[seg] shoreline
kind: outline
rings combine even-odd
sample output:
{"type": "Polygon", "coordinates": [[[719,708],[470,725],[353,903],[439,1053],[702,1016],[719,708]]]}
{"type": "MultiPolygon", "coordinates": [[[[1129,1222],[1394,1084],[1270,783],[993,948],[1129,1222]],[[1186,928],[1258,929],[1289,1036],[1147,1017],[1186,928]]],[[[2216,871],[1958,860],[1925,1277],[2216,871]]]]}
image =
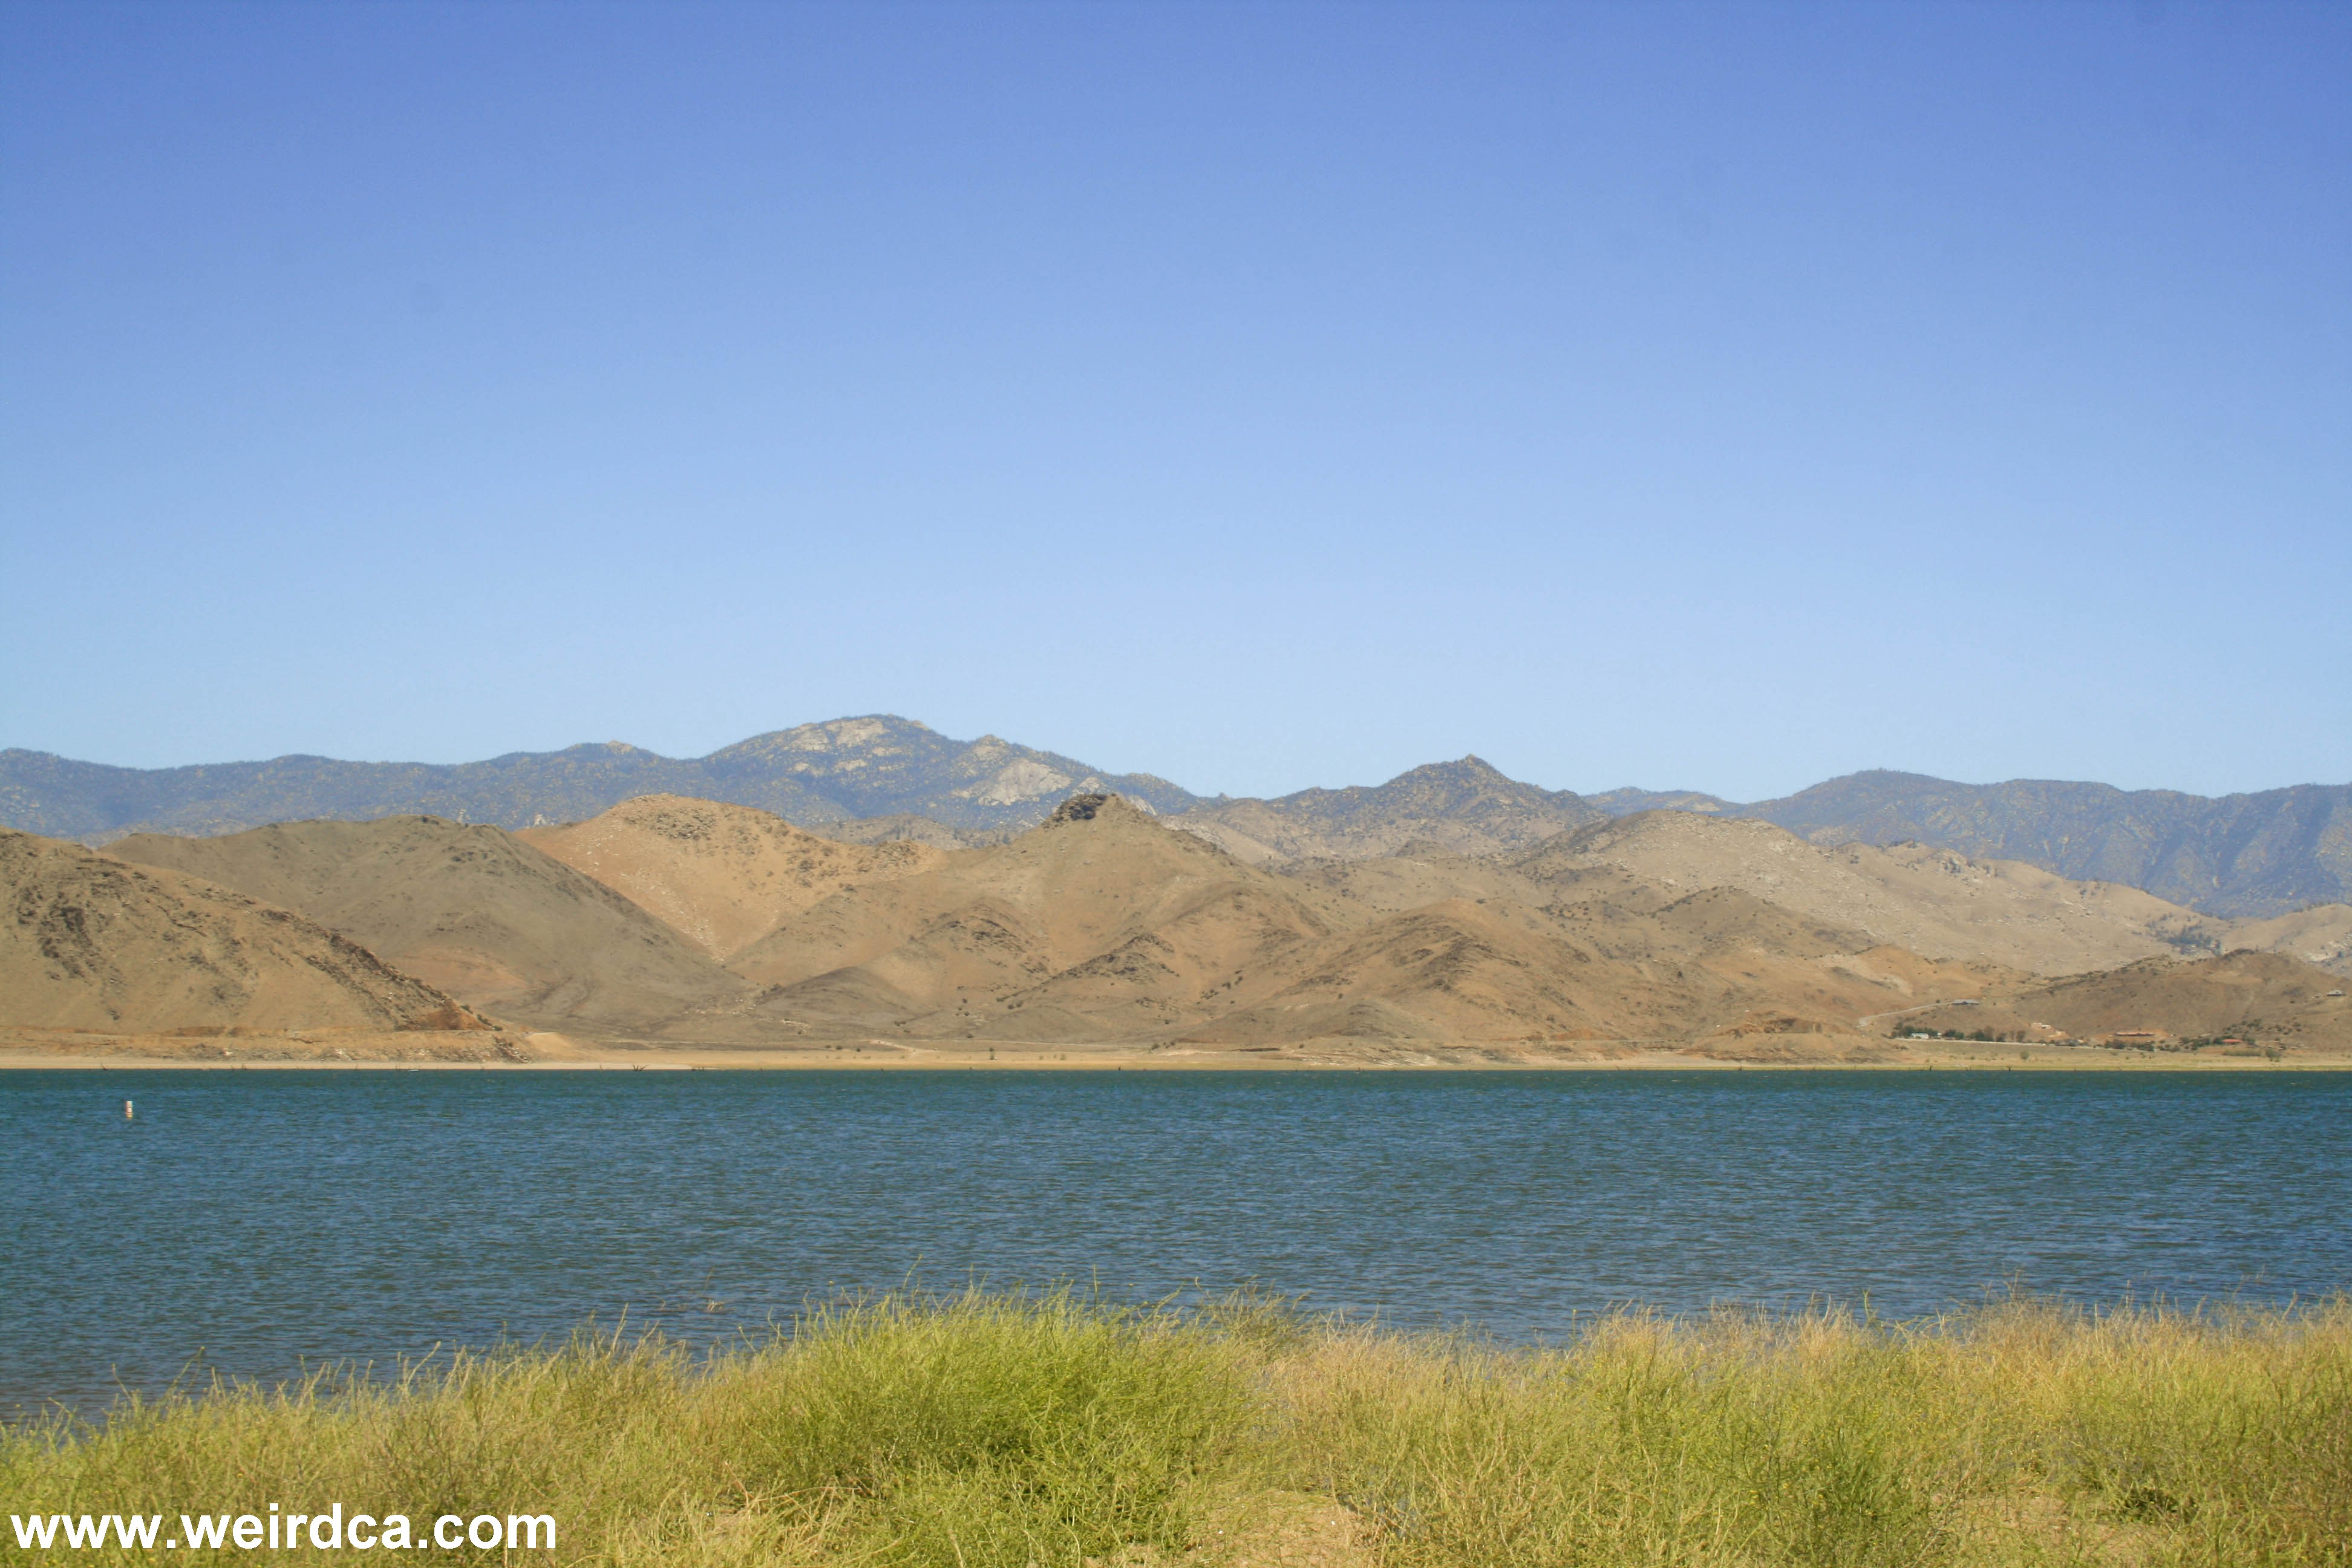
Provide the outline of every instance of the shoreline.
{"type": "Polygon", "coordinates": [[[1777,1037],[1772,1047],[1745,1047],[1720,1038],[1681,1042],[1578,1042],[1577,1051],[1518,1041],[1421,1044],[1341,1042],[1241,1049],[1172,1047],[1165,1045],[866,1041],[773,1047],[593,1040],[548,1032],[358,1033],[250,1031],[194,1037],[25,1028],[0,1028],[0,1071],[21,1070],[625,1071],[1295,1072],[1712,1072],[1746,1070],[1919,1072],[2336,1072],[2352,1070],[2352,1056],[2314,1053],[2233,1056],[2092,1046],[2024,1047],[1999,1043],[1894,1041],[1853,1035],[1777,1037]]]}

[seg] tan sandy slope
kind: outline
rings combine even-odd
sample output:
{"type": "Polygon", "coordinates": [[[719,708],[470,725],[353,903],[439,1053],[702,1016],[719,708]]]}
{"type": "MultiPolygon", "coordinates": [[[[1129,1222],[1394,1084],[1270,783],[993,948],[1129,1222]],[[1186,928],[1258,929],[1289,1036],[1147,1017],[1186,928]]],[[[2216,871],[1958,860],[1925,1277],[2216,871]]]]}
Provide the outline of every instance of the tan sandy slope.
{"type": "Polygon", "coordinates": [[[374,954],[309,920],[196,878],[122,863],[79,846],[0,829],[0,1024],[149,1031],[241,1025],[273,1029],[465,1028],[476,1024],[439,991],[385,964],[374,954]]]}
{"type": "Polygon", "coordinates": [[[723,962],[826,897],[859,883],[890,879],[936,868],[945,858],[940,850],[914,841],[854,846],[803,831],[771,813],[745,806],[660,795],[635,798],[585,822],[520,831],[516,837],[619,892],[723,962]]]}
{"type": "Polygon", "coordinates": [[[500,829],[428,817],[394,817],[362,823],[322,821],[280,825],[214,839],[135,835],[107,848],[120,860],[183,870],[305,915],[471,1005],[546,1026],[646,1031],[694,1016],[724,1016],[750,1006],[752,988],[629,900],[500,829]]]}

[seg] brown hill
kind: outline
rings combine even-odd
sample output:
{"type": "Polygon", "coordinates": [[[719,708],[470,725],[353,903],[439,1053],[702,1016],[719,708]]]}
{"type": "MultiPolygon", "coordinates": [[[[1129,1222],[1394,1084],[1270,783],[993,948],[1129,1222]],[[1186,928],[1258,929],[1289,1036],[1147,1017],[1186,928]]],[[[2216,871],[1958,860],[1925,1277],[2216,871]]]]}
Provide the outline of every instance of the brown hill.
{"type": "Polygon", "coordinates": [[[2280,954],[2241,951],[2189,963],[2150,960],[2103,973],[2074,976],[1985,997],[1976,1005],[1941,1007],[1901,1018],[1904,1029],[1977,1031],[2033,1042],[2062,1037],[2163,1047],[2235,1037],[2248,1047],[2352,1050],[2352,1005],[2339,979],[2325,970],[2280,954]]]}
{"type": "Polygon", "coordinates": [[[2284,954],[2333,972],[2338,978],[2352,977],[2352,906],[2327,902],[2274,917],[2218,922],[2217,945],[2284,954]]]}
{"type": "MultiPolygon", "coordinates": [[[[1421,842],[1406,845],[1393,855],[1353,859],[1329,858],[1295,862],[1275,868],[1283,878],[1385,913],[1402,912],[1449,899],[1501,899],[1538,906],[1559,901],[1559,889],[1542,879],[1526,875],[1501,858],[1457,856],[1436,845],[1421,842]]],[[[1615,879],[1621,891],[1646,885],[1628,873],[1615,879]]]]}
{"type": "Polygon", "coordinates": [[[752,989],[628,899],[500,829],[425,817],[394,817],[362,823],[322,821],[281,825],[223,837],[193,839],[144,835],[120,840],[105,852],[121,860],[195,875],[307,916],[471,1005],[564,1029],[645,1032],[695,1016],[720,1016],[750,1007],[752,989]]]}
{"type": "Polygon", "coordinates": [[[1011,1040],[1126,1039],[1257,1046],[1312,1039],[1475,1040],[1668,1038],[1707,1033],[1763,1012],[1814,1028],[1849,1027],[1854,1017],[1979,989],[1982,976],[1882,948],[1870,937],[1728,891],[1676,900],[1621,877],[1621,903],[1538,908],[1516,894],[1543,894],[1547,886],[1495,866],[1456,861],[1455,870],[1486,879],[1483,893],[1418,898],[1405,863],[1356,862],[1396,897],[1385,903],[1349,892],[1347,877],[1272,876],[1111,798],[1075,796],[1044,826],[999,847],[946,855],[935,868],[897,879],[845,884],[734,958],[739,973],[782,989],[772,1005],[813,1028],[1011,1040]]]}
{"type": "Polygon", "coordinates": [[[1710,889],[1672,902],[1637,887],[1616,898],[1539,909],[1502,897],[1453,898],[1386,914],[1307,950],[1279,985],[1261,996],[1241,995],[1233,1012],[1187,1033],[1192,1039],[1259,1043],[1336,1037],[1464,1040],[1682,1040],[1716,1033],[1760,1018],[1774,1020],[1770,1032],[1846,1032],[1863,1016],[1979,991],[1988,980],[2021,979],[2009,971],[1935,963],[1898,949],[1874,946],[1866,933],[1813,921],[1732,889],[1710,889]]]}
{"type": "Polygon", "coordinates": [[[878,845],[910,842],[942,849],[984,847],[1006,842],[1024,829],[953,827],[920,815],[897,814],[881,816],[828,821],[809,825],[807,831],[845,844],[878,845]]]}
{"type": "Polygon", "coordinates": [[[111,859],[79,846],[0,829],[0,890],[7,913],[0,924],[0,1024],[147,1033],[203,1026],[385,1030],[478,1026],[446,994],[385,964],[366,949],[302,917],[198,879],[111,859]]]}
{"type": "Polygon", "coordinates": [[[1903,947],[1877,942],[1869,932],[1769,902],[1736,888],[1706,888],[1650,910],[1661,894],[1650,889],[1628,898],[1604,897],[1556,907],[1549,912],[1565,927],[1612,957],[1641,964],[1646,973],[1689,986],[1702,981],[1718,988],[1706,1025],[1709,1032],[1723,1029],[1739,1009],[1738,1026],[1751,1034],[1818,1025],[1843,1029],[1875,1016],[1948,997],[1979,994],[1988,986],[2026,981],[2020,972],[1977,961],[1927,957],[1903,947]]]}
{"type": "Polygon", "coordinates": [[[1454,899],[1382,917],[1357,930],[1335,935],[1302,955],[1286,983],[1188,1035],[1200,1040],[1268,1043],[1333,1037],[1496,1040],[1541,1038],[1596,1040],[1696,1031],[1707,1008],[1688,985],[1661,984],[1639,970],[1566,938],[1556,923],[1521,906],[1454,899]]]}
{"type": "Polygon", "coordinates": [[[620,893],[671,926],[711,956],[725,961],[826,897],[860,883],[894,879],[936,868],[945,858],[940,850],[914,841],[855,846],[805,832],[759,808],[657,795],[632,800],[585,822],[520,831],[516,837],[620,893]]]}
{"type": "Polygon", "coordinates": [[[1271,800],[1247,799],[1204,804],[1171,819],[1172,825],[1209,839],[1246,862],[1262,865],[1325,858],[1355,858],[1394,854],[1417,841],[1456,855],[1490,855],[1527,848],[1555,834],[1601,818],[1603,813],[1570,793],[1549,791],[1513,780],[1474,755],[1456,762],[1416,768],[1380,786],[1307,790],[1271,800]]]}
{"type": "Polygon", "coordinates": [[[1314,909],[1312,895],[1244,866],[1201,839],[1168,829],[1119,798],[1081,795],[1066,801],[1046,824],[1001,847],[945,854],[934,868],[893,879],[845,886],[733,959],[735,970],[762,984],[785,987],[774,1005],[787,1015],[921,1033],[1028,1038],[1117,1038],[1178,1022],[1199,999],[1307,945],[1333,929],[1332,911],[1314,909]]]}
{"type": "MultiPolygon", "coordinates": [[[[1842,1054],[1948,1013],[1979,1027],[2012,998],[2039,1022],[2078,1033],[2053,1013],[2109,992],[2054,989],[2026,968],[2096,967],[2081,984],[2125,987],[2137,1024],[2181,1035],[2245,1016],[2244,953],[2230,980],[2168,958],[2116,969],[2103,957],[2178,950],[2213,928],[2145,894],[1913,847],[1816,847],[1762,823],[1659,813],[1585,827],[1507,857],[1466,858],[1424,837],[1384,857],[1255,867],[1118,798],[1090,792],[1066,799],[1046,824],[1001,845],[946,851],[913,842],[862,847],[819,838],[753,809],[670,796],[643,797],[590,821],[516,836],[427,818],[294,824],[220,839],[129,838],[115,850],[151,878],[198,875],[296,910],[478,1005],[578,1033],[739,1044],[793,1038],[1103,1043],[1216,1050],[1296,1045],[1423,1046],[1711,1041],[1721,1051],[1842,1054]],[[1937,1006],[1953,998],[1981,998],[1984,1009],[1937,1006]]],[[[2282,922],[2275,938],[2324,948],[2336,929],[2323,910],[2282,922]]],[[[2341,1000],[2321,996],[2292,1017],[2326,1024],[2341,1000]]]]}
{"type": "Polygon", "coordinates": [[[1650,811],[1562,835],[1508,862],[1508,869],[1537,881],[1570,889],[1597,873],[1629,876],[1670,892],[1733,886],[1792,910],[1866,931],[1875,942],[1904,947],[1927,956],[1992,963],[2046,974],[2108,968],[2154,955],[2209,952],[2231,933],[2231,926],[2120,884],[2069,880],[2021,862],[1973,860],[1954,852],[1915,846],[1816,845],[1763,821],[1650,811]]]}

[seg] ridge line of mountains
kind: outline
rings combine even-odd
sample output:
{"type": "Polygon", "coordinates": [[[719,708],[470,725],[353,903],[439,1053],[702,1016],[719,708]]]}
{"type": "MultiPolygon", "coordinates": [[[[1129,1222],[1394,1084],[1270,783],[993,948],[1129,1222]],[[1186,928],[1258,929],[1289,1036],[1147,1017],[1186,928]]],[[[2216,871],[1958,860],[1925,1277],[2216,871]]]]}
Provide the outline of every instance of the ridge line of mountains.
{"type": "Polygon", "coordinates": [[[1097,1048],[1236,1061],[1235,1052],[1303,1052],[1329,1064],[1588,1059],[1664,1050],[1757,1060],[1897,1060],[1915,1031],[2033,1050],[2077,1047],[2249,1055],[2352,1053],[2352,906],[2327,905],[2262,921],[2206,917],[2139,890],[1921,847],[1820,846],[1764,821],[1657,809],[1583,824],[1516,850],[1465,856],[1415,839],[1395,852],[1255,864],[1116,794],[1073,793],[1028,830],[981,847],[817,836],[758,808],[672,795],[640,795],[587,820],[514,831],[423,816],[295,822],[210,837],[134,834],[101,848],[0,829],[0,1044],[86,1049],[134,1036],[170,1057],[325,1051],[385,1059],[529,1059],[535,1049],[949,1050],[1097,1048]],[[280,1037],[269,1047],[216,1045],[222,1035],[280,1037]]]}
{"type": "Polygon", "coordinates": [[[142,770],[84,763],[26,750],[0,751],[0,826],[97,847],[141,833],[216,837],[278,823],[425,816],[516,830],[586,820],[634,798],[659,794],[754,807],[838,840],[971,848],[999,843],[1044,821],[1071,794],[1112,794],[1258,868],[1392,857],[1411,849],[1470,858],[1523,852],[1567,830],[1656,810],[1771,823],[1819,846],[1914,844],[1979,859],[2021,862],[2064,878],[2133,887],[2210,917],[2255,920],[2352,900],[2352,785],[2305,785],[2217,798],[2051,780],[1972,785],[1888,770],[1847,774],[1780,799],[1740,804],[1701,793],[1621,789],[1585,796],[1512,780],[1475,756],[1415,768],[1381,785],[1307,790],[1268,800],[1201,796],[1154,774],[1117,773],[991,735],[963,742],[898,716],[866,715],[772,731],[692,760],[670,758],[618,742],[446,765],[283,757],[266,762],[142,770]]]}

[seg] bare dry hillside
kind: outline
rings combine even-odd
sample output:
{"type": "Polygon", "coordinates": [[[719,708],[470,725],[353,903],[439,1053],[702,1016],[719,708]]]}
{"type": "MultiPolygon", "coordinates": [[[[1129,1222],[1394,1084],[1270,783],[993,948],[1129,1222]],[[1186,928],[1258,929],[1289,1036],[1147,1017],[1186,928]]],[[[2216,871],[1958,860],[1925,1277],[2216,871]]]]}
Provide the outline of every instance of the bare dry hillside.
{"type": "Polygon", "coordinates": [[[1566,792],[1551,792],[1511,779],[1475,755],[1455,762],[1418,767],[1379,786],[1307,790],[1276,799],[1205,802],[1172,820],[1174,825],[1208,839],[1246,862],[1260,865],[1327,858],[1352,858],[1393,854],[1417,841],[1456,855],[1487,855],[1524,849],[1556,833],[1601,818],[1601,810],[1566,792]]]}
{"type": "Polygon", "coordinates": [[[1023,829],[1015,827],[992,828],[952,827],[929,817],[909,814],[897,814],[882,816],[827,821],[813,825],[808,831],[842,843],[880,845],[905,842],[921,844],[942,849],[983,847],[1006,842],[1023,829]]]}
{"type": "Polygon", "coordinates": [[[2020,978],[1995,967],[1939,963],[1873,942],[1867,932],[1825,925],[1726,888],[1673,899],[1634,885],[1608,897],[1541,907],[1503,896],[1454,897],[1391,911],[1316,947],[1281,986],[1194,1033],[1202,1038],[1283,1040],[1322,1033],[1476,1040],[1677,1040],[1743,1029],[1751,1034],[1810,1035],[1850,1032],[1859,1017],[1976,991],[1990,978],[2020,978]]]}
{"type": "MultiPolygon", "coordinates": [[[[1628,876],[1670,891],[1733,886],[1792,910],[1866,931],[1874,940],[1933,957],[1988,963],[2043,973],[2068,973],[2111,967],[2155,955],[2189,956],[2239,944],[2234,922],[2213,920],[2121,884],[2070,880],[2018,861],[1983,861],[1919,846],[1817,845],[1763,821],[1651,811],[1571,831],[1507,862],[1507,869],[1538,882],[1570,888],[1597,873],[1628,876]]],[[[2328,929],[2323,918],[2272,931],[2270,940],[2284,942],[2328,929]]]]}
{"type": "Polygon", "coordinates": [[[832,894],[862,883],[891,879],[934,868],[945,858],[937,847],[903,840],[871,846],[847,844],[801,830],[772,814],[751,807],[667,795],[650,795],[629,801],[585,822],[520,831],[516,837],[612,889],[675,928],[711,956],[725,961],[832,894]]]}
{"type": "Polygon", "coordinates": [[[865,882],[833,894],[733,960],[735,969],[758,982],[786,988],[774,1005],[784,1013],[935,1032],[1035,1038],[1115,1037],[1173,1023],[1192,1000],[1307,945],[1333,929],[1330,912],[1311,908],[1312,898],[1188,835],[1171,831],[1116,796],[1077,795],[1066,802],[1046,824],[1001,847],[946,854],[935,868],[890,880],[865,882]]]}
{"type": "Polygon", "coordinates": [[[1274,876],[1109,797],[1077,796],[1045,826],[999,847],[950,855],[921,873],[843,885],[735,957],[737,970],[779,991],[768,1005],[814,1031],[860,1029],[984,1040],[1128,1039],[1245,1047],[1314,1039],[1579,1041],[1685,1037],[1743,1026],[1801,1034],[1848,1028],[1859,1016],[1968,992],[1990,972],[1935,963],[1731,891],[1679,900],[1622,877],[1617,903],[1536,906],[1548,885],[1489,865],[1455,863],[1482,890],[1413,889],[1408,863],[1355,862],[1368,877],[1390,870],[1389,899],[1361,897],[1341,878],[1274,876]]]}
{"type": "Polygon", "coordinates": [[[1985,997],[1978,1005],[1944,1007],[1908,1016],[1900,1022],[1909,1028],[1991,1033],[2036,1042],[2067,1036],[2078,1040],[2133,1039],[2156,1049],[2192,1040],[2221,1041],[2234,1036],[2245,1048],[2352,1050],[2352,1005],[2342,981],[2329,973],[2284,955],[2242,951],[2189,963],[2152,960],[2098,973],[2072,976],[1985,997]]]}
{"type": "Polygon", "coordinates": [[[2284,955],[2329,970],[2340,978],[2352,977],[2352,906],[2327,902],[2283,915],[2223,922],[2215,945],[2227,949],[2243,948],[2284,955]]]}
{"type": "Polygon", "coordinates": [[[309,920],[199,879],[112,859],[76,845],[0,829],[0,896],[5,899],[6,919],[0,922],[0,1024],[149,1032],[242,1026],[273,1029],[398,1029],[467,1027],[477,1023],[439,990],[386,965],[375,954],[309,920]]]}
{"type": "Polygon", "coordinates": [[[124,861],[185,872],[301,913],[471,1005],[550,1026],[646,1031],[691,1015],[717,1016],[750,1006],[751,989],[667,926],[615,891],[498,828],[464,826],[431,817],[394,817],[362,823],[325,821],[287,824],[214,839],[140,835],[114,843],[106,852],[124,861]]]}
{"type": "MultiPolygon", "coordinates": [[[[865,1047],[874,1040],[1222,1051],[1471,1047],[1612,1053],[1674,1042],[1738,1056],[1851,1057],[1968,997],[1972,1028],[2009,999],[2052,995],[2051,973],[2126,989],[2156,1028],[2192,1032],[2253,970],[2204,971],[2178,958],[2223,928],[2138,891],[1921,848],[1816,846],[1762,822],[1658,812],[1582,826],[1507,856],[1455,854],[1445,840],[1403,838],[1390,855],[1252,864],[1116,796],[1087,792],[1066,799],[1046,823],[1000,844],[948,850],[919,843],[848,844],[814,836],[757,809],[671,796],[644,796],[588,821],[515,835],[426,818],[293,824],[217,839],[134,837],[114,847],[125,861],[204,878],[296,910],[474,1005],[572,1035],[684,1043],[865,1047]]],[[[2339,938],[2326,910],[2273,921],[2271,939],[2317,950],[2339,938]]],[[[1360,847],[1410,825],[1402,795],[1384,825],[1359,816],[1360,847]]]]}

